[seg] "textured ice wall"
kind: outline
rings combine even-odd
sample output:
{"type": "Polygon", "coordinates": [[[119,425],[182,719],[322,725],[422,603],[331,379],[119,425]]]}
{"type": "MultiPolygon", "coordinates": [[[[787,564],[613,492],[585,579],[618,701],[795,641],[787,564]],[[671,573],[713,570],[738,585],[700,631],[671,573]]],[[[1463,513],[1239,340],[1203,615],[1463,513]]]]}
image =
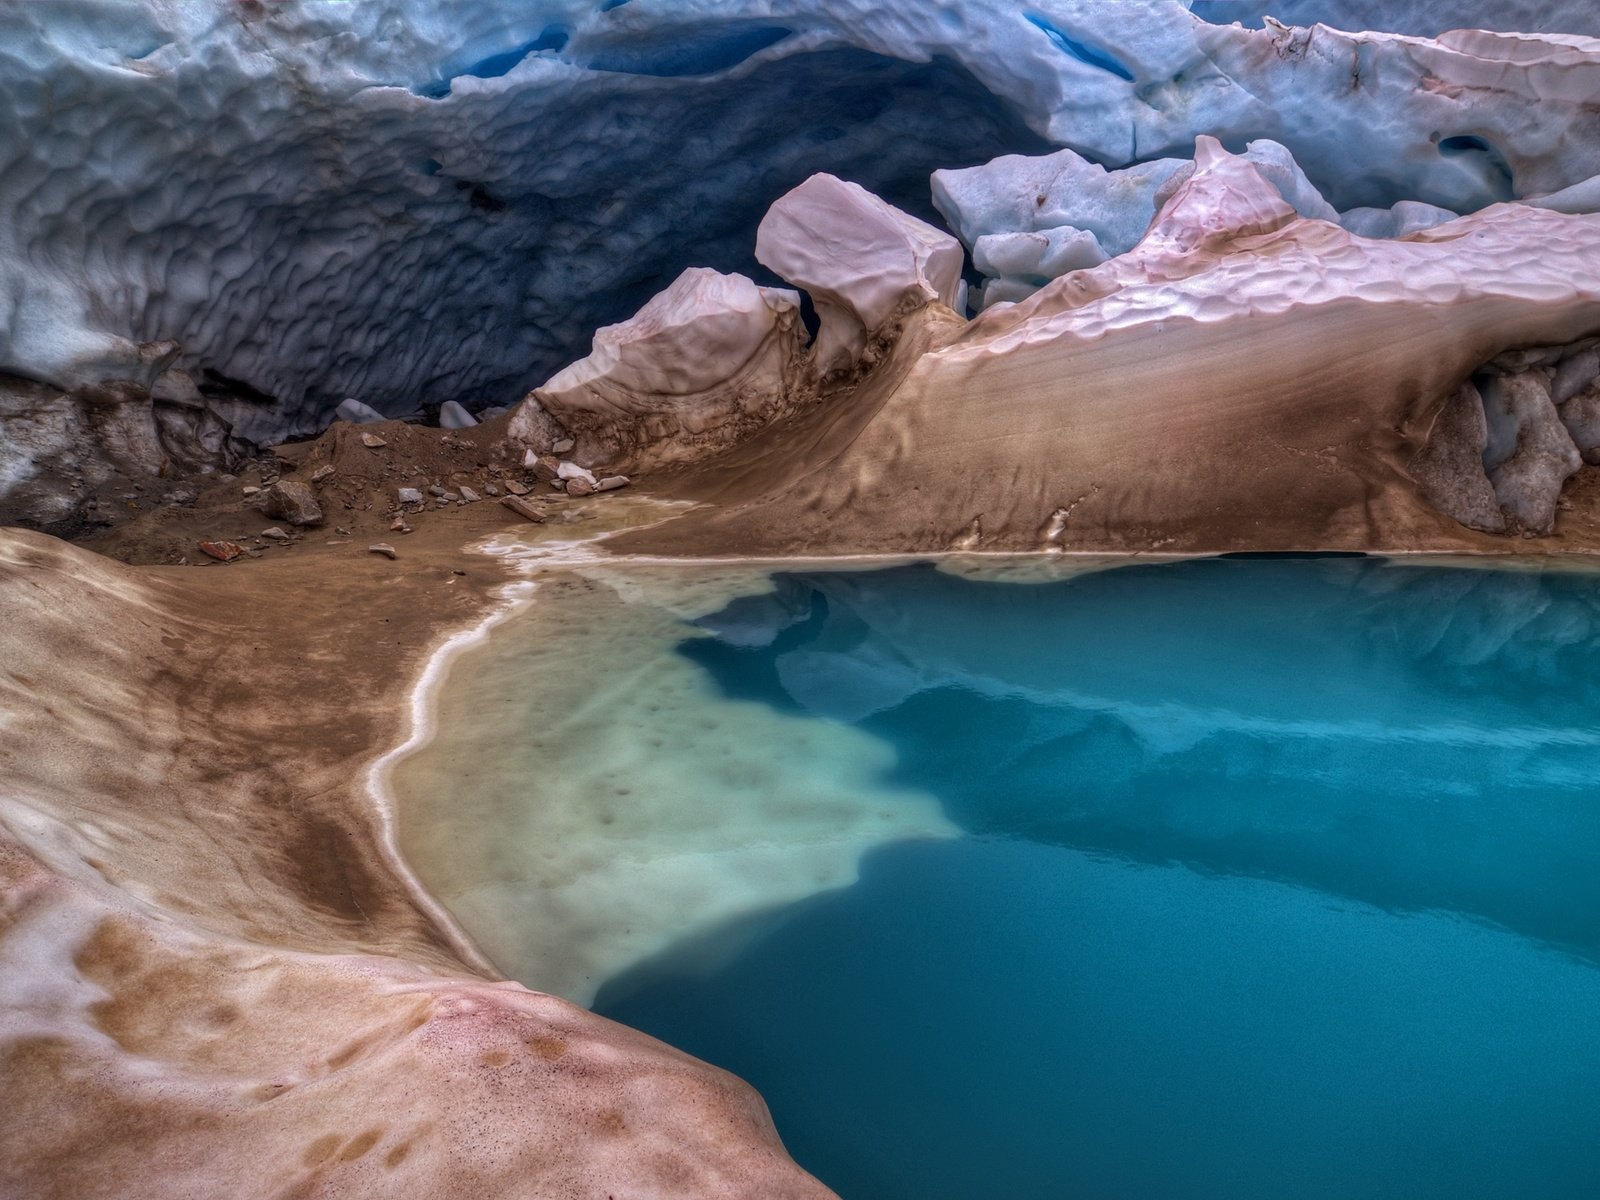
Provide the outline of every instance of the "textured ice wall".
{"type": "Polygon", "coordinates": [[[1372,30],[1431,37],[1451,29],[1474,28],[1509,32],[1520,31],[1600,36],[1600,7],[1587,0],[1355,0],[1195,0],[1193,12],[1211,22],[1224,24],[1235,21],[1258,27],[1266,15],[1291,25],[1325,24],[1343,30],[1372,30]]]}
{"type": "Polygon", "coordinates": [[[1553,191],[1600,173],[1600,130],[1582,103],[1600,89],[1587,48],[1532,46],[1551,62],[1506,67],[1503,46],[1304,39],[1204,24],[1177,2],[934,0],[899,6],[856,0],[473,0],[180,4],[164,0],[62,0],[0,7],[0,371],[66,384],[148,370],[134,344],[169,339],[183,343],[185,368],[273,396],[285,430],[312,426],[347,394],[392,413],[447,399],[506,402],[582,354],[595,327],[626,316],[689,264],[749,271],[753,229],[769,202],[815,171],[829,170],[929,219],[928,172],[1066,144],[1111,166],[1187,149],[1198,132],[1282,141],[1338,208],[1416,198],[1462,210],[1504,195],[1553,191]]]}

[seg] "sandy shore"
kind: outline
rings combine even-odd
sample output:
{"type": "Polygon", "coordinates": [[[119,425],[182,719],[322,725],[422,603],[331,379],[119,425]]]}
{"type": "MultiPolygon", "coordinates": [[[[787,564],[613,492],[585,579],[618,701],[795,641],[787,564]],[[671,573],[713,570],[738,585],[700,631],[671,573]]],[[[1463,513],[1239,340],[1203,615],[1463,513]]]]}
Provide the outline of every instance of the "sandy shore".
{"type": "Polygon", "coordinates": [[[482,622],[503,599],[508,570],[469,545],[511,521],[503,508],[481,505],[439,513],[403,541],[398,561],[367,553],[364,541],[300,546],[291,555],[207,568],[129,568],[38,534],[0,531],[0,690],[5,694],[0,805],[0,1048],[0,1196],[621,1195],[826,1196],[785,1156],[759,1098],[738,1080],[558,1000],[497,980],[411,883],[389,849],[385,822],[368,789],[370,767],[411,732],[413,687],[443,643],[482,622]]]}

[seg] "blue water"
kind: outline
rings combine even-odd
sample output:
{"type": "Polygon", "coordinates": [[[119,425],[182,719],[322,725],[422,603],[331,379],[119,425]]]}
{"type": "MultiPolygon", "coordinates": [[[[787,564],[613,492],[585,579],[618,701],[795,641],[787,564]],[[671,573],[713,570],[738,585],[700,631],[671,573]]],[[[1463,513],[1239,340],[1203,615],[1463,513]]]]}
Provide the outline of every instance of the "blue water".
{"type": "Polygon", "coordinates": [[[608,983],[595,1007],[743,1075],[765,1095],[790,1152],[848,1200],[1086,1197],[1600,1197],[1600,576],[1396,566],[1366,559],[1249,559],[1132,567],[1042,585],[966,580],[926,568],[778,576],[774,595],[736,601],[680,646],[730,696],[858,726],[897,749],[893,782],[933,792],[967,837],[887,845],[866,857],[858,883],[679,946],[608,983]]]}

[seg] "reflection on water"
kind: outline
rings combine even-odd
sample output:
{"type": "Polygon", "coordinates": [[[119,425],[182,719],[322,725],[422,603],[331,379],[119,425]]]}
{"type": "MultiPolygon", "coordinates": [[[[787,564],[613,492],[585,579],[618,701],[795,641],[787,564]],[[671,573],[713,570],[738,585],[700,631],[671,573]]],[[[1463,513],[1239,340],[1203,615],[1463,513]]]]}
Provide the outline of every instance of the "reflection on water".
{"type": "Polygon", "coordinates": [[[720,935],[698,936],[611,982],[596,1007],[745,1075],[764,1092],[793,1153],[851,1200],[999,1196],[1596,1196],[1600,1177],[1600,795],[1597,791],[1600,581],[1590,576],[1411,567],[1344,559],[1213,561],[1119,569],[1041,586],[975,581],[924,568],[779,576],[775,593],[733,601],[679,647],[732,699],[853,725],[896,750],[890,782],[935,796],[967,838],[874,850],[853,887],[790,905],[727,956],[708,952],[720,935]]]}
{"type": "Polygon", "coordinates": [[[1600,944],[1600,577],[1392,566],[1376,560],[1214,560],[1113,570],[1043,587],[974,583],[928,569],[781,577],[777,594],[741,600],[701,624],[722,636],[681,646],[732,695],[857,724],[900,750],[896,781],[934,792],[963,828],[1316,887],[1388,908],[1443,909],[1482,918],[1597,959],[1600,944]]]}

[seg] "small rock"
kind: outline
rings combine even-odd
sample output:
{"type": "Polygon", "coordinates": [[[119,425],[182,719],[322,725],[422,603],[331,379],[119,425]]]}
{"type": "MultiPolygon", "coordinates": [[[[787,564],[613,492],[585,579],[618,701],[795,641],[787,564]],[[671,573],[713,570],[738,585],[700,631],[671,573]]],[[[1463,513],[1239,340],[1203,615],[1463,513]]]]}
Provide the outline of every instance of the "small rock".
{"type": "Polygon", "coordinates": [[[595,486],[596,492],[601,492],[618,489],[627,486],[630,482],[629,476],[615,475],[601,478],[595,486]]]}
{"type": "Polygon", "coordinates": [[[528,494],[529,490],[526,486],[515,480],[506,480],[505,487],[507,491],[514,496],[523,496],[528,494]]]}
{"type": "Polygon", "coordinates": [[[460,498],[457,493],[446,490],[439,495],[439,498],[448,503],[455,502],[460,498]]]}
{"type": "Polygon", "coordinates": [[[260,486],[248,485],[241,488],[243,496],[248,497],[257,495],[263,490],[260,486]]]}
{"type": "Polygon", "coordinates": [[[451,400],[444,402],[441,406],[439,415],[441,428],[455,430],[469,428],[478,424],[477,420],[458,402],[451,400]]]}
{"type": "Polygon", "coordinates": [[[383,555],[392,560],[398,557],[397,550],[391,545],[387,543],[376,543],[369,546],[369,552],[383,555]]]}
{"type": "Polygon", "coordinates": [[[198,543],[198,548],[209,557],[222,562],[230,562],[239,557],[244,553],[243,547],[234,542],[223,540],[203,541],[198,543]]]}
{"type": "Polygon", "coordinates": [[[556,454],[562,454],[572,451],[575,447],[575,440],[569,437],[556,441],[551,448],[552,452],[556,454]]]}
{"type": "Polygon", "coordinates": [[[290,534],[280,527],[275,526],[264,529],[260,535],[263,539],[279,543],[286,543],[292,540],[290,534]]]}
{"type": "Polygon", "coordinates": [[[228,473],[224,473],[218,476],[219,482],[230,483],[235,482],[237,478],[236,474],[228,473]]]}
{"type": "Polygon", "coordinates": [[[460,497],[465,503],[475,503],[481,500],[481,496],[471,488],[467,486],[462,486],[459,491],[460,497]]]}
{"type": "Polygon", "coordinates": [[[556,479],[559,473],[559,462],[552,456],[546,455],[537,457],[534,461],[532,468],[534,472],[536,480],[543,481],[548,481],[556,479]]]}
{"type": "Polygon", "coordinates": [[[541,523],[545,521],[547,514],[545,510],[528,501],[516,496],[507,496],[501,500],[501,504],[530,521],[541,523]]]}
{"type": "MultiPolygon", "coordinates": [[[[489,483],[484,486],[484,494],[492,498],[501,496],[501,489],[495,484],[489,483]]],[[[463,495],[469,489],[463,488],[463,495]]]]}
{"type": "Polygon", "coordinates": [[[591,487],[598,482],[592,472],[570,461],[560,461],[556,473],[558,478],[570,481],[574,479],[581,479],[588,483],[591,487]]]}
{"type": "Polygon", "coordinates": [[[266,492],[264,510],[266,515],[288,521],[291,525],[302,526],[320,525],[324,519],[322,511],[311,489],[307,484],[295,481],[274,483],[266,492]]]}
{"type": "Polygon", "coordinates": [[[336,527],[335,530],[336,535],[343,536],[349,536],[351,532],[348,528],[342,527],[336,527]]]}
{"type": "Polygon", "coordinates": [[[429,495],[436,497],[441,497],[446,495],[446,489],[438,485],[429,485],[426,489],[429,495]]]}
{"type": "Polygon", "coordinates": [[[566,480],[566,491],[569,496],[578,497],[590,495],[596,491],[596,485],[581,477],[573,477],[566,480]]]}
{"type": "Polygon", "coordinates": [[[326,464],[316,469],[311,476],[311,483],[320,483],[333,476],[336,472],[335,466],[331,464],[326,464]]]}
{"type": "Polygon", "coordinates": [[[524,468],[532,468],[537,462],[540,456],[534,449],[529,448],[525,450],[522,462],[524,468]]]}
{"type": "Polygon", "coordinates": [[[396,490],[397,498],[400,504],[420,504],[424,501],[421,491],[415,488],[403,487],[396,490]]]}
{"type": "Polygon", "coordinates": [[[361,440],[364,446],[375,449],[387,446],[386,440],[382,437],[374,433],[366,432],[361,433],[361,440]]]}
{"type": "Polygon", "coordinates": [[[411,532],[412,528],[405,520],[403,516],[396,515],[389,526],[391,531],[402,533],[407,533],[411,532]]]}

